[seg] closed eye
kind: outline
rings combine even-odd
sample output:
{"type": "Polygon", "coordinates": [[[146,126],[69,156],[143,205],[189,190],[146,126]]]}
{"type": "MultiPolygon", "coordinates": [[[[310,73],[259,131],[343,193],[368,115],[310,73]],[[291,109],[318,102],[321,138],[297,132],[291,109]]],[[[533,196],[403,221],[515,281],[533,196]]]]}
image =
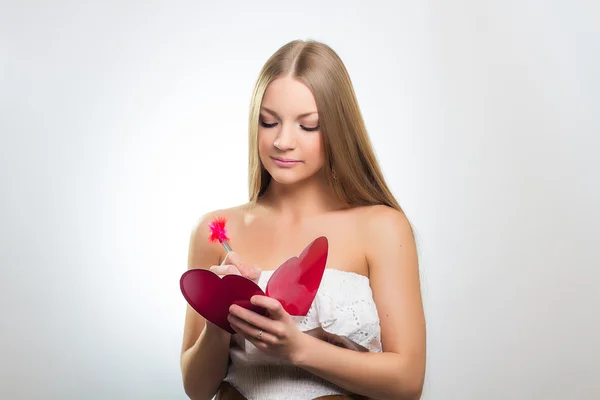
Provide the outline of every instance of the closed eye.
{"type": "MultiPolygon", "coordinates": [[[[270,128],[274,127],[279,124],[277,123],[273,123],[269,124],[265,122],[262,120],[259,121],[259,122],[262,127],[266,128],[270,128]]],[[[302,125],[299,126],[303,129],[303,130],[311,132],[316,131],[320,129],[320,126],[312,127],[306,127],[302,125]]]]}
{"type": "Polygon", "coordinates": [[[263,127],[267,128],[271,128],[277,125],[277,123],[268,124],[261,120],[260,121],[260,125],[263,127]]]}

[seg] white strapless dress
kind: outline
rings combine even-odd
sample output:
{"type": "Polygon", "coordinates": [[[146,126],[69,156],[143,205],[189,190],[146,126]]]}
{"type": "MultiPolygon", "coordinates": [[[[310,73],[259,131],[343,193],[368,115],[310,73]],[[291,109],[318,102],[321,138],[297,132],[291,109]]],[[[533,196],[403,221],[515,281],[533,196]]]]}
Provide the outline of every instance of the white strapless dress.
{"type": "MultiPolygon", "coordinates": [[[[371,352],[382,352],[379,319],[368,278],[359,274],[327,268],[323,276],[320,287],[307,315],[303,317],[293,317],[298,328],[302,331],[309,331],[318,327],[328,333],[347,339],[371,352]]],[[[345,390],[310,373],[305,370],[264,354],[251,343],[236,335],[232,335],[230,354],[231,361],[225,381],[232,385],[249,400],[305,400],[332,394],[349,394],[345,390]]],[[[258,284],[264,290],[273,271],[263,271],[258,284]]]]}

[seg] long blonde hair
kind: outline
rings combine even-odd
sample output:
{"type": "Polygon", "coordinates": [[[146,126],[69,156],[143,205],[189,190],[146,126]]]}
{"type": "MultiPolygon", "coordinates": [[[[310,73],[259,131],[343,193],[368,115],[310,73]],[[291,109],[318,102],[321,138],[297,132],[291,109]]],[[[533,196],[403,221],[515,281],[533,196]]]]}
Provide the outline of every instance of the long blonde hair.
{"type": "Polygon", "coordinates": [[[326,44],[312,40],[294,40],[279,48],[267,61],[260,72],[252,95],[249,119],[249,201],[254,202],[263,195],[269,184],[271,177],[260,161],[258,147],[258,129],[260,109],[267,86],[276,78],[289,75],[303,83],[311,90],[316,102],[326,159],[324,165],[325,174],[339,199],[346,204],[352,206],[384,204],[402,212],[401,208],[386,183],[375,155],[361,114],[350,77],[342,61],[335,51],[326,44]],[[335,178],[331,170],[335,171],[335,178]]]}

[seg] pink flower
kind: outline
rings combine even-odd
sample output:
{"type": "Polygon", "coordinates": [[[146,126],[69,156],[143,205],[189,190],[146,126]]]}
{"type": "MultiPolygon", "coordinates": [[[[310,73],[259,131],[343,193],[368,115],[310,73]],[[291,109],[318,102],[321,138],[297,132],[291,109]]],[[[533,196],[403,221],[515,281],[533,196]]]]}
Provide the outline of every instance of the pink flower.
{"type": "Polygon", "coordinates": [[[210,232],[209,241],[212,242],[218,241],[222,243],[229,240],[225,227],[226,221],[225,217],[216,217],[209,225],[210,232]]]}

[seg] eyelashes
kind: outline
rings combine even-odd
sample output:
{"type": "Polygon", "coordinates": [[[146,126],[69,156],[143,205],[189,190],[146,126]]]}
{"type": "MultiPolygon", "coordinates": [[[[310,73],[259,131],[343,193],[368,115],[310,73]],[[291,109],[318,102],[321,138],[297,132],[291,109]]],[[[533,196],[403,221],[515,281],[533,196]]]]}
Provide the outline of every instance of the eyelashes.
{"type": "MultiPolygon", "coordinates": [[[[265,123],[261,118],[259,121],[259,123],[260,125],[265,128],[271,128],[275,127],[278,123],[274,123],[270,124],[265,123]]],[[[320,126],[312,127],[307,127],[300,125],[301,128],[306,131],[311,132],[318,131],[320,128],[320,126]]]]}
{"type": "Polygon", "coordinates": [[[268,124],[261,120],[259,120],[259,123],[262,127],[267,128],[271,128],[277,125],[277,123],[268,124]]]}

